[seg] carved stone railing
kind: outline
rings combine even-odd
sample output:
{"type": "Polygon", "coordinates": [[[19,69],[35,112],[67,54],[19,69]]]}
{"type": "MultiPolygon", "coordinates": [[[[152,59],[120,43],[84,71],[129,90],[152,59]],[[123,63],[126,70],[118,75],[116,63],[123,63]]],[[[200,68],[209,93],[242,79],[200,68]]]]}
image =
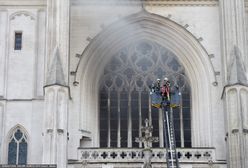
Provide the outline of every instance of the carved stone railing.
{"type": "Polygon", "coordinates": [[[2,165],[0,163],[0,168],[56,168],[57,166],[53,164],[35,164],[21,165],[10,165],[6,164],[2,165]]]}
{"type": "MultiPolygon", "coordinates": [[[[87,161],[87,163],[142,163],[143,161],[143,154],[142,149],[132,148],[79,148],[78,153],[78,157],[79,161],[87,161]]],[[[216,162],[215,157],[215,149],[211,148],[181,148],[177,150],[179,161],[179,162],[184,163],[199,163],[203,164],[205,163],[207,164],[216,162]]],[[[165,149],[161,148],[154,148],[153,151],[153,156],[151,160],[154,163],[159,163],[164,162],[166,161],[165,154],[165,149]]]]}

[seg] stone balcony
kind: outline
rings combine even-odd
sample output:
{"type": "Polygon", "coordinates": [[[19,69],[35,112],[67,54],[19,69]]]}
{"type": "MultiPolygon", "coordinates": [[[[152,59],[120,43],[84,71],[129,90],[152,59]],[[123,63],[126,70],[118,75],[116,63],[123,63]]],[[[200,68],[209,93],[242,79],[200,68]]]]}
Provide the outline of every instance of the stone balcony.
{"type": "MultiPolygon", "coordinates": [[[[99,167],[118,168],[123,167],[127,167],[131,168],[136,167],[142,167],[143,159],[143,154],[142,149],[134,148],[78,148],[78,156],[79,160],[75,161],[69,161],[69,166],[76,167],[83,165],[88,168],[99,167]]],[[[177,150],[180,166],[182,168],[211,168],[209,167],[218,168],[226,168],[226,161],[217,161],[215,157],[215,148],[179,148],[177,150]]],[[[153,156],[151,161],[155,168],[158,167],[160,168],[165,166],[166,159],[165,156],[165,148],[153,148],[153,156]]]]}

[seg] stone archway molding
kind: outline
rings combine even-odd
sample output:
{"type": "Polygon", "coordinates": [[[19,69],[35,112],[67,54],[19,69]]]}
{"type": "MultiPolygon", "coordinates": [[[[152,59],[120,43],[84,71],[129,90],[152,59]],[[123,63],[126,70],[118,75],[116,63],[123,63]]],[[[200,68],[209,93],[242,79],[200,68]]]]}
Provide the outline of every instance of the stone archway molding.
{"type": "Polygon", "coordinates": [[[30,146],[31,146],[30,135],[26,129],[25,128],[25,127],[20,124],[17,124],[14,126],[9,130],[8,131],[6,135],[7,135],[4,139],[3,146],[4,144],[3,150],[4,154],[2,160],[4,164],[7,164],[8,160],[8,149],[9,141],[14,132],[18,129],[22,131],[22,133],[24,133],[25,134],[28,146],[27,155],[27,162],[29,162],[29,157],[31,153],[30,146]]]}
{"type": "Polygon", "coordinates": [[[180,62],[185,68],[186,75],[188,76],[192,90],[191,92],[192,100],[191,111],[192,125],[192,143],[193,147],[212,147],[212,125],[211,88],[216,81],[215,73],[207,52],[195,37],[183,27],[172,21],[159,15],[151,14],[145,11],[140,12],[129,16],[111,25],[95,37],[83,52],[79,63],[76,70],[75,78],[75,82],[79,84],[81,95],[80,128],[84,129],[82,123],[86,122],[91,123],[87,128],[92,134],[93,146],[98,146],[99,131],[94,128],[99,128],[98,121],[98,84],[104,68],[111,58],[111,56],[132,41],[139,39],[145,39],[153,41],[168,49],[175,54],[180,62]]]}

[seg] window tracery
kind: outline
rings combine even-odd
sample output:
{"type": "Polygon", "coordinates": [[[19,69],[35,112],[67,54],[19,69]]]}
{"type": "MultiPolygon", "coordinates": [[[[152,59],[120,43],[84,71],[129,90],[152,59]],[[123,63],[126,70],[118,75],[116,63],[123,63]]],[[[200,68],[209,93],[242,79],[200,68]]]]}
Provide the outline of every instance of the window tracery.
{"type": "Polygon", "coordinates": [[[157,43],[146,40],[141,40],[133,43],[122,49],[114,56],[112,58],[109,64],[105,67],[101,81],[100,90],[100,147],[142,147],[141,144],[135,143],[134,139],[141,135],[140,129],[143,122],[147,117],[154,127],[153,135],[160,137],[160,144],[154,144],[154,147],[163,147],[163,129],[161,113],[159,110],[152,108],[150,103],[149,88],[154,81],[158,78],[168,77],[171,82],[171,85],[178,85],[182,93],[182,107],[174,111],[174,119],[177,142],[177,146],[186,147],[191,147],[191,133],[190,110],[190,89],[189,84],[184,72],[184,67],[177,61],[176,57],[173,53],[157,43]]]}
{"type": "Polygon", "coordinates": [[[15,165],[20,165],[27,164],[27,147],[28,149],[27,137],[25,133],[18,127],[13,131],[13,133],[9,139],[8,148],[8,164],[15,165]]]}

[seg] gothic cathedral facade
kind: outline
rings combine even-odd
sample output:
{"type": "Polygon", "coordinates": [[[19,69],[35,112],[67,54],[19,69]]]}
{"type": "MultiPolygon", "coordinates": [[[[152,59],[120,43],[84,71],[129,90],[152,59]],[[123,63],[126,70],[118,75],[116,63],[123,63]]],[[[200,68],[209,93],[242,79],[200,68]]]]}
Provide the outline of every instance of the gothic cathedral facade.
{"type": "Polygon", "coordinates": [[[172,110],[178,159],[181,168],[248,168],[248,19],[248,0],[242,0],[0,0],[0,166],[18,166],[70,168],[123,168],[127,167],[142,168],[144,163],[144,144],[137,141],[137,137],[143,137],[142,130],[145,119],[153,128],[151,135],[158,140],[150,145],[152,153],[150,160],[153,168],[167,167],[165,146],[167,141],[162,110],[151,107],[150,87],[158,79],[168,78],[171,85],[180,88],[180,106],[172,110]]]}

